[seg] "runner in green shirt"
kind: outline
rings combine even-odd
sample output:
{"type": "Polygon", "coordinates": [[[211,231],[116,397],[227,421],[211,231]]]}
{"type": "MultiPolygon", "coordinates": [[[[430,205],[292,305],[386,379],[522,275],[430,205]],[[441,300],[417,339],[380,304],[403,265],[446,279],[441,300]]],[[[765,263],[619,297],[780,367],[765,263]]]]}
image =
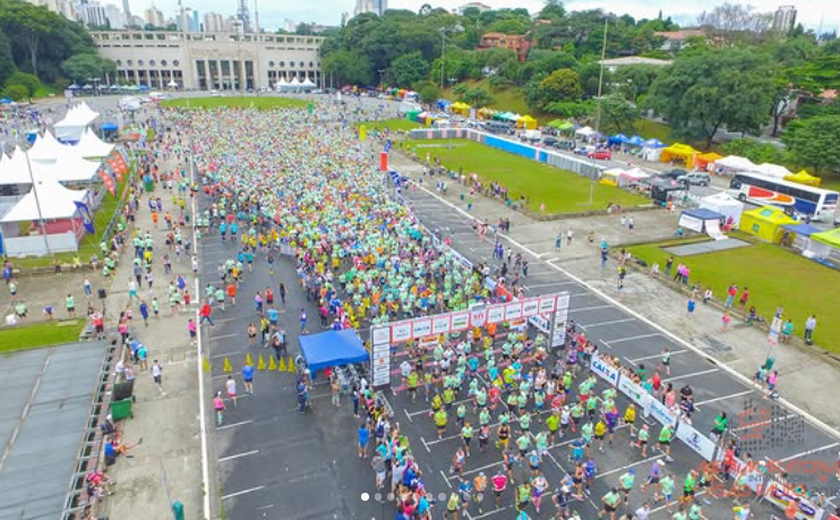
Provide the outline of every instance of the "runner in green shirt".
{"type": "Polygon", "coordinates": [[[531,440],[529,434],[525,433],[516,439],[516,443],[520,453],[520,457],[525,457],[530,448],[531,440]]]}
{"type": "Polygon", "coordinates": [[[702,507],[694,502],[690,507],[688,513],[688,520],[706,520],[706,518],[702,511],[702,507]]]}
{"type": "Polygon", "coordinates": [[[684,482],[683,503],[689,503],[693,501],[696,489],[698,475],[696,470],[691,470],[687,475],[684,482]]]}
{"type": "Polygon", "coordinates": [[[727,416],[725,412],[721,412],[715,419],[713,428],[712,432],[713,438],[718,439],[722,436],[726,429],[728,425],[728,420],[727,416]]]}
{"type": "Polygon", "coordinates": [[[628,502],[630,492],[631,492],[634,484],[635,476],[635,470],[631,468],[624,473],[619,477],[620,490],[623,496],[625,504],[628,502]]]}
{"type": "Polygon", "coordinates": [[[466,422],[461,431],[463,441],[465,448],[466,456],[470,458],[470,443],[473,435],[474,429],[471,427],[469,422],[466,422]]]}
{"type": "Polygon", "coordinates": [[[530,501],[531,492],[531,488],[528,482],[526,480],[518,487],[517,492],[517,511],[521,511],[525,509],[530,501]]]}
{"type": "Polygon", "coordinates": [[[463,426],[465,421],[466,408],[464,404],[462,403],[460,404],[459,404],[456,410],[456,418],[458,425],[459,425],[463,426]]]}
{"type": "Polygon", "coordinates": [[[409,393],[411,397],[412,403],[416,402],[416,393],[419,381],[419,376],[416,371],[412,371],[407,378],[407,385],[409,393]]]}
{"type": "Polygon", "coordinates": [[[609,514],[610,520],[615,520],[615,516],[619,503],[622,500],[617,488],[613,488],[601,498],[604,505],[603,511],[599,512],[598,518],[602,518],[605,514],[609,514]]]}
{"type": "Polygon", "coordinates": [[[663,425],[662,429],[660,431],[658,439],[658,448],[664,451],[666,455],[666,459],[670,460],[670,445],[673,435],[671,428],[667,425],[663,425]]]}
{"type": "Polygon", "coordinates": [[[560,420],[556,414],[551,414],[546,420],[546,425],[548,429],[550,441],[551,444],[555,444],[556,434],[559,428],[559,424],[560,420]]]}
{"type": "Polygon", "coordinates": [[[519,423],[520,429],[527,433],[530,429],[531,418],[527,411],[523,412],[519,419],[519,423]]]}
{"type": "MultiPolygon", "coordinates": [[[[674,478],[670,475],[664,475],[660,481],[660,489],[665,501],[666,505],[670,503],[672,499],[675,486],[674,478]]],[[[662,497],[655,496],[653,500],[657,500],[662,497]]]]}
{"type": "Polygon", "coordinates": [[[447,414],[444,408],[439,408],[434,415],[434,421],[437,428],[438,434],[438,440],[442,439],[444,432],[445,434],[447,419],[447,414]]]}
{"type": "Polygon", "coordinates": [[[674,513],[671,517],[672,520],[687,520],[688,516],[685,509],[685,505],[680,503],[678,511],[674,513]]]}

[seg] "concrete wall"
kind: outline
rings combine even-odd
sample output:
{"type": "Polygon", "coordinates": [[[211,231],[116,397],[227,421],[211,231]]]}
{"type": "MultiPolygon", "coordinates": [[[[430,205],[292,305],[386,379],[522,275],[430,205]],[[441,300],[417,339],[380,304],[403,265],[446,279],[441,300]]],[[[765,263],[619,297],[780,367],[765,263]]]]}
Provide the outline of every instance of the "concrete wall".
{"type": "MultiPolygon", "coordinates": [[[[47,254],[44,238],[40,235],[36,236],[31,236],[12,238],[4,238],[4,254],[11,257],[16,256],[39,256],[47,254]]],[[[67,252],[78,251],[77,239],[72,231],[67,233],[55,235],[47,235],[47,241],[51,253],[67,252]]]]}

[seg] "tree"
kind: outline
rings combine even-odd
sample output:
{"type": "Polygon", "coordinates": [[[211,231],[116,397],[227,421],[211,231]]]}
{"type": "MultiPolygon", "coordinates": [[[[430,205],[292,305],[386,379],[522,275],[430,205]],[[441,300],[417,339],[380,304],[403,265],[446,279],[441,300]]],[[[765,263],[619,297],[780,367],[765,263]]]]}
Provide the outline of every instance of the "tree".
{"type": "Polygon", "coordinates": [[[731,132],[759,132],[768,119],[773,96],[775,75],[768,56],[753,49],[733,48],[724,53],[710,51],[698,55],[678,56],[672,65],[665,67],[652,86],[645,103],[667,119],[677,134],[690,138],[701,138],[705,140],[707,150],[720,127],[725,127],[731,132]]]}
{"type": "Polygon", "coordinates": [[[0,86],[4,85],[9,76],[11,76],[17,69],[12,56],[9,44],[4,31],[0,28],[0,86]]]}
{"type": "Polygon", "coordinates": [[[373,66],[370,60],[365,56],[357,52],[341,50],[330,53],[322,59],[322,66],[324,73],[328,76],[332,74],[340,84],[366,85],[374,82],[374,75],[373,66]]]}
{"type": "Polygon", "coordinates": [[[815,174],[827,170],[836,172],[840,170],[840,148],[836,144],[840,138],[840,115],[826,115],[803,120],[798,120],[791,122],[782,134],[782,140],[786,146],[795,162],[801,165],[811,167],[815,174]]]}
{"type": "Polygon", "coordinates": [[[460,98],[463,97],[470,88],[469,84],[465,83],[459,83],[452,87],[451,91],[453,95],[460,98]]]}
{"type": "Polygon", "coordinates": [[[478,107],[487,106],[493,102],[493,96],[489,94],[485,89],[478,88],[468,90],[464,95],[463,100],[464,102],[473,106],[478,107]]]}
{"type": "Polygon", "coordinates": [[[439,87],[430,81],[426,80],[422,80],[413,85],[413,89],[417,92],[424,103],[433,103],[441,97],[441,93],[439,87]]]}
{"type": "Polygon", "coordinates": [[[6,83],[6,87],[19,86],[25,90],[29,99],[33,96],[41,86],[41,83],[36,76],[19,71],[17,71],[7,78],[6,83]]]}
{"type": "Polygon", "coordinates": [[[589,100],[582,102],[556,102],[548,104],[544,109],[546,113],[563,118],[570,118],[579,119],[583,118],[591,113],[595,103],[589,100]]]}
{"type": "Polygon", "coordinates": [[[590,118],[598,128],[602,132],[612,135],[619,133],[634,134],[636,129],[636,122],[639,118],[639,109],[627,102],[620,96],[605,96],[601,99],[600,108],[596,102],[591,114],[590,118]]]}
{"type": "Polygon", "coordinates": [[[538,100],[540,107],[544,107],[548,103],[559,101],[576,101],[580,100],[583,94],[583,89],[577,72],[571,69],[559,69],[553,72],[539,83],[538,94],[538,100]]]}
{"type": "Polygon", "coordinates": [[[650,65],[631,65],[633,66],[620,67],[612,76],[612,85],[616,86],[618,91],[626,99],[634,103],[637,98],[646,94],[662,70],[661,67],[650,65]]]}
{"type": "Polygon", "coordinates": [[[76,82],[85,82],[90,78],[99,78],[103,79],[107,75],[110,77],[116,77],[116,64],[111,60],[105,59],[93,54],[78,54],[64,61],[61,66],[67,77],[76,82]]]}
{"type": "Polygon", "coordinates": [[[720,146],[721,154],[730,155],[735,155],[745,157],[756,164],[769,163],[779,164],[787,160],[783,151],[776,145],[749,138],[737,138],[729,141],[720,146]]]}
{"type": "Polygon", "coordinates": [[[28,91],[24,86],[20,85],[11,85],[6,87],[3,91],[3,96],[8,98],[14,101],[24,101],[28,99],[28,91]]]}
{"type": "Polygon", "coordinates": [[[44,7],[39,7],[25,2],[7,1],[0,8],[0,24],[9,36],[23,44],[28,52],[31,72],[38,76],[38,60],[42,38],[46,37],[55,29],[60,22],[58,15],[49,11],[44,7]]]}
{"type": "Polygon", "coordinates": [[[398,86],[408,86],[428,77],[429,71],[429,63],[423,57],[420,50],[400,56],[391,63],[390,75],[394,83],[398,86]]]}
{"type": "Polygon", "coordinates": [[[731,44],[740,41],[750,40],[755,41],[771,29],[772,21],[772,14],[755,12],[752,6],[747,5],[724,3],[710,12],[704,12],[698,18],[698,25],[705,28],[716,39],[731,44]]]}

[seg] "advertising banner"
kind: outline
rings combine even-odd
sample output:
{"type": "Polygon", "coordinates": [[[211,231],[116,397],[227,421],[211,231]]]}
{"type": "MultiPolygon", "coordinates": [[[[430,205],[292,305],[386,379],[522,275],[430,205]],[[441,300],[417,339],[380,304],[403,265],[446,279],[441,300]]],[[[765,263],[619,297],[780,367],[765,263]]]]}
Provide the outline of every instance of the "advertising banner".
{"type": "Polygon", "coordinates": [[[409,321],[403,322],[395,323],[391,328],[392,343],[397,343],[409,340],[412,338],[412,323],[409,321]]]}
{"type": "Polygon", "coordinates": [[[505,320],[508,321],[516,319],[522,317],[522,302],[515,302],[505,306],[505,320]]]}
{"type": "Polygon", "coordinates": [[[432,334],[432,320],[429,318],[420,318],[412,321],[412,337],[416,339],[424,337],[432,334]]]}
{"type": "Polygon", "coordinates": [[[678,417],[674,414],[661,402],[652,397],[647,400],[645,407],[645,416],[653,416],[658,421],[664,425],[667,425],[673,428],[676,424],[678,417]]]}
{"type": "Polygon", "coordinates": [[[676,437],[683,441],[687,446],[696,452],[707,461],[713,461],[716,446],[714,442],[703,435],[691,425],[685,422],[681,422],[677,428],[676,433],[676,437]]]}
{"type": "Polygon", "coordinates": [[[632,379],[625,377],[619,378],[618,389],[636,404],[644,410],[646,400],[651,397],[641,386],[632,381],[632,379]]]}
{"type": "Polygon", "coordinates": [[[591,370],[597,375],[613,386],[617,386],[619,378],[619,373],[617,369],[608,364],[598,356],[593,356],[591,363],[591,370]]]}
{"type": "Polygon", "coordinates": [[[432,330],[434,334],[445,334],[450,332],[451,328],[451,319],[450,315],[446,314],[447,315],[432,317],[432,330]]]}
{"type": "Polygon", "coordinates": [[[451,318],[451,331],[459,331],[467,329],[469,326],[469,312],[459,312],[457,313],[452,313],[451,318]]]}
{"type": "Polygon", "coordinates": [[[504,321],[504,306],[492,306],[487,309],[487,323],[498,323],[504,321]]]}

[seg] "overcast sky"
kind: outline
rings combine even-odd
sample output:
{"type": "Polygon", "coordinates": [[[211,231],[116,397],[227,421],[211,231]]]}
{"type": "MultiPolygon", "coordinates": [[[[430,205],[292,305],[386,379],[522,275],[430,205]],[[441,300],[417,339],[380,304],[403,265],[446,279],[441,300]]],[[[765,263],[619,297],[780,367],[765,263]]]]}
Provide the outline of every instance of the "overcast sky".
{"type": "MultiPolygon", "coordinates": [[[[670,16],[684,25],[690,25],[702,11],[724,3],[723,1],[669,0],[571,0],[564,3],[568,10],[580,10],[601,8],[620,15],[625,13],[637,18],[653,18],[662,10],[664,16],[670,16]]],[[[261,26],[271,30],[279,28],[286,18],[299,22],[313,22],[329,25],[339,25],[342,11],[352,13],[356,0],[320,0],[316,2],[305,2],[285,0],[263,0],[259,2],[261,26]]],[[[836,29],[840,23],[840,11],[837,0],[752,0],[747,3],[762,11],[775,11],[779,5],[794,5],[798,11],[798,20],[809,28],[817,29],[821,23],[824,30],[836,29]]],[[[230,15],[235,13],[238,0],[182,0],[185,7],[191,7],[199,11],[200,16],[209,11],[230,15]]],[[[534,13],[543,7],[543,0],[480,0],[493,8],[512,7],[523,7],[534,13]]],[[[390,8],[401,8],[416,11],[426,2],[422,0],[388,0],[390,8]]],[[[154,0],[155,5],[164,12],[165,16],[174,16],[178,8],[178,0],[154,0]]],[[[470,0],[431,0],[429,5],[452,9],[470,0]]],[[[152,4],[153,0],[130,0],[132,12],[142,16],[142,12],[152,4]]],[[[253,17],[254,0],[247,0],[253,17]]],[[[119,0],[103,0],[103,3],[114,3],[121,5],[119,0]]]]}

